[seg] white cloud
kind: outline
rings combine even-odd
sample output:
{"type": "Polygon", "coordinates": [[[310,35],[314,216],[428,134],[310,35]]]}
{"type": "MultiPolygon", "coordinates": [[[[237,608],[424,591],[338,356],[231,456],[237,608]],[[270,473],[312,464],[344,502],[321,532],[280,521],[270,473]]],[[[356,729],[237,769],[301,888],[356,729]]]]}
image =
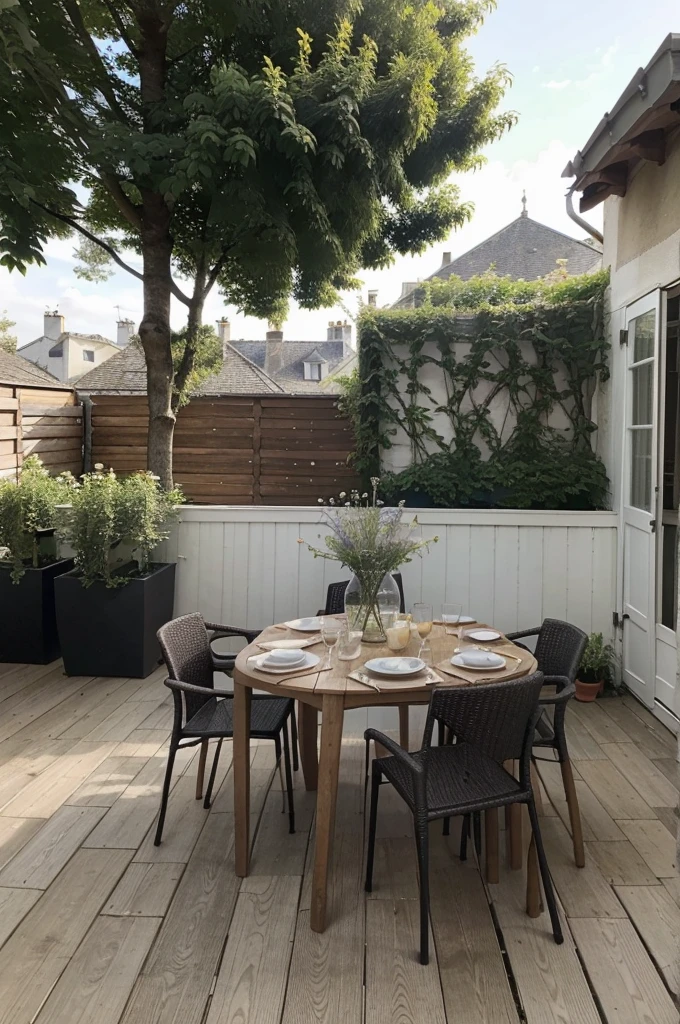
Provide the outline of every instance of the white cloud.
{"type": "Polygon", "coordinates": [[[566,88],[573,83],[571,79],[566,79],[564,80],[552,80],[548,82],[543,83],[543,87],[554,90],[562,90],[566,88]]]}

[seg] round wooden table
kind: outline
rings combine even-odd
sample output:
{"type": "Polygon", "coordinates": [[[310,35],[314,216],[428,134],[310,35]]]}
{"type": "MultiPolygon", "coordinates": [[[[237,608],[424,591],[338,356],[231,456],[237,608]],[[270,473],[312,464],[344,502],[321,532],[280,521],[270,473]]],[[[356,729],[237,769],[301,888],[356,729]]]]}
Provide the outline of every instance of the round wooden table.
{"type": "MultiPolygon", "coordinates": [[[[256,642],[243,649],[237,657],[233,674],[234,688],[233,759],[235,835],[235,869],[238,876],[245,877],[249,870],[250,834],[249,826],[250,770],[249,732],[251,693],[254,689],[298,700],[300,755],[306,788],[317,791],[316,818],[316,838],[310,922],[313,930],[323,932],[326,925],[326,896],[334,826],[344,714],[346,709],[375,706],[398,706],[400,713],[400,743],[408,749],[408,705],[428,704],[432,687],[417,679],[396,681],[377,679],[381,693],[347,676],[370,658],[395,654],[383,645],[363,644],[360,656],[353,661],[340,661],[334,656],[333,669],[283,678],[257,670],[248,659],[261,652],[258,642],[295,638],[302,639],[305,635],[273,625],[262,632],[256,642]],[[317,748],[319,710],[322,714],[320,752],[317,748]]],[[[494,680],[512,679],[535,672],[537,664],[532,654],[505,641],[499,647],[502,654],[511,653],[521,661],[508,660],[507,669],[493,674],[494,680]]],[[[447,663],[460,641],[441,625],[435,625],[429,639],[433,654],[433,667],[437,670],[438,663],[447,663]]],[[[497,881],[498,833],[498,814],[487,812],[487,878],[497,881]]],[[[469,680],[440,673],[443,686],[473,685],[469,680]]],[[[406,653],[417,654],[418,641],[413,639],[406,653]]],[[[519,841],[511,841],[512,848],[518,848],[521,865],[521,831],[519,841]]],[[[313,650],[323,655],[325,649],[320,645],[313,650]]],[[[518,867],[516,851],[511,858],[518,867]]]]}

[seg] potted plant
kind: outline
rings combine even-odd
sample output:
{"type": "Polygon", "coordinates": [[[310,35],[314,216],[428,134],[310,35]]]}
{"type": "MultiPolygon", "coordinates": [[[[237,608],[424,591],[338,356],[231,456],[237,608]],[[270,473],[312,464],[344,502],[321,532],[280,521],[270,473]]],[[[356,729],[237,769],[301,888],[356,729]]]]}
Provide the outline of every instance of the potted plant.
{"type": "Polygon", "coordinates": [[[611,645],[604,643],[603,633],[591,633],[589,637],[581,660],[575,684],[577,700],[584,702],[594,701],[604,688],[605,683],[611,681],[614,652],[611,645]]]}
{"type": "Polygon", "coordinates": [[[0,661],[36,664],[46,664],[60,656],[56,623],[54,592],[54,578],[74,567],[72,560],[59,558],[54,532],[56,507],[67,499],[75,480],[70,474],[52,477],[37,456],[30,456],[24,461],[19,482],[0,481],[0,639],[0,661]]]}
{"type": "Polygon", "coordinates": [[[120,676],[142,678],[148,675],[161,660],[156,631],[173,615],[175,564],[150,562],[151,551],[169,534],[167,528],[177,513],[177,507],[183,499],[180,491],[164,491],[151,473],[141,472],[120,479],[111,471],[104,473],[102,465],[97,465],[94,472],[83,476],[73,492],[69,504],[60,509],[59,534],[73,547],[75,568],[58,579],[55,586],[57,621],[65,670],[68,675],[120,676]]]}

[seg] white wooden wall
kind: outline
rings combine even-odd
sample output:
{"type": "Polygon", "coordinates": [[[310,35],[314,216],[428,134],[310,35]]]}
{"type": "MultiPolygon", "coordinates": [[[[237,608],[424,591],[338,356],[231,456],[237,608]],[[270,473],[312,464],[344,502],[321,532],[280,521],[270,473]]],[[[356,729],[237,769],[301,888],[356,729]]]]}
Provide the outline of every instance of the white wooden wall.
{"type": "MultiPolygon", "coordinates": [[[[422,599],[433,603],[437,615],[442,601],[462,601],[467,612],[506,631],[538,625],[545,616],[564,618],[587,630],[612,635],[612,613],[616,608],[616,517],[613,513],[429,510],[417,512],[423,537],[440,537],[425,555],[402,568],[407,606],[422,599]]],[[[255,628],[300,615],[314,614],[324,604],[327,584],[350,577],[348,571],[335,562],[314,558],[298,538],[323,548],[325,534],[319,509],[280,507],[185,506],[169,540],[160,548],[159,557],[177,561],[175,614],[199,609],[207,620],[255,628]]]]}

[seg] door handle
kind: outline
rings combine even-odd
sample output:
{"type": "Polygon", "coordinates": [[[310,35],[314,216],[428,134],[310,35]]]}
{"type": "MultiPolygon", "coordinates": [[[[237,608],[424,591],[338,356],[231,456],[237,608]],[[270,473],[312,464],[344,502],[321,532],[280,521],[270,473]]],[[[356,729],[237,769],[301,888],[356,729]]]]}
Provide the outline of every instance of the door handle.
{"type": "Polygon", "coordinates": [[[651,519],[650,524],[651,532],[652,534],[656,532],[656,519],[651,519]]]}

